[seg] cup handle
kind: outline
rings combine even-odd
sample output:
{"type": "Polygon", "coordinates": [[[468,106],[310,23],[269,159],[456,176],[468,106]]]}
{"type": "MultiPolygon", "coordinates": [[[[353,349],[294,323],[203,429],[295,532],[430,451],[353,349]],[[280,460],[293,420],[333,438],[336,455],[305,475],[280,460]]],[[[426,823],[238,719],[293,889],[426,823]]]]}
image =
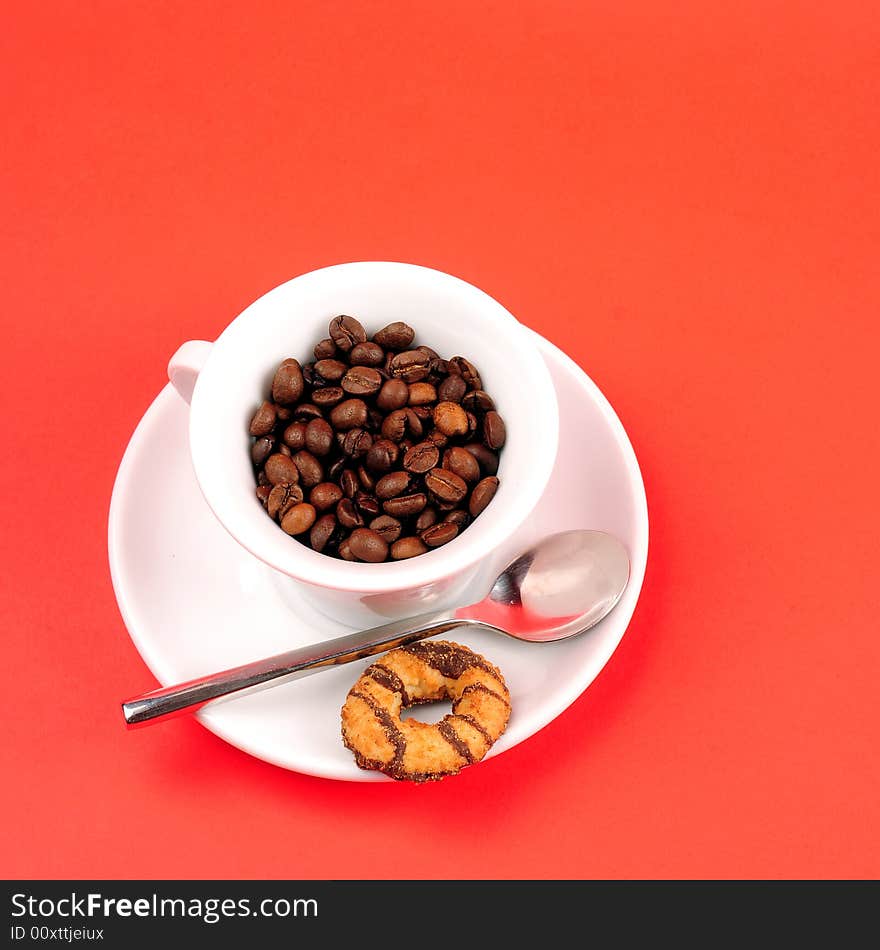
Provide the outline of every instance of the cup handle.
{"type": "Polygon", "coordinates": [[[200,340],[192,340],[181,345],[169,361],[167,369],[167,374],[171,383],[188,405],[191,401],[193,392],[199,373],[203,367],[211,351],[213,343],[200,340]]]}

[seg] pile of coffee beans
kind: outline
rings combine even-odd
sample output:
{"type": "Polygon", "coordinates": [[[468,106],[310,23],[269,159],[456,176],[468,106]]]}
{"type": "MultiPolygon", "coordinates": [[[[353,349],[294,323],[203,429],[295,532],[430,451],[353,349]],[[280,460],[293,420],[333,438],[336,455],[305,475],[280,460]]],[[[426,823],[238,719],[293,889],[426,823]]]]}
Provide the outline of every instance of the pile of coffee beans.
{"type": "Polygon", "coordinates": [[[259,500],[284,531],[318,552],[351,561],[377,562],[410,558],[450,542],[484,510],[498,490],[498,453],[505,444],[506,427],[490,395],[483,390],[478,370],[467,358],[456,356],[446,361],[428,346],[416,345],[414,328],[396,321],[369,337],[358,320],[342,314],[330,321],[329,336],[314,347],[314,360],[302,364],[294,358],[285,359],[275,373],[270,396],[258,408],[249,425],[259,500]]]}

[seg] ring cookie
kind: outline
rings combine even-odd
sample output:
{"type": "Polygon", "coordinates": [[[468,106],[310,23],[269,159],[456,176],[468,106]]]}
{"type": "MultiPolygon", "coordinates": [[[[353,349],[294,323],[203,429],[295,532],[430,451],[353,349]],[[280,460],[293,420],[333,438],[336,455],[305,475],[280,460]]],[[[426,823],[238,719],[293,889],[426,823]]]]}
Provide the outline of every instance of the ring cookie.
{"type": "Polygon", "coordinates": [[[511,697],[500,670],[465,646],[453,642],[426,640],[393,650],[367,668],[349,692],[341,713],[343,739],[361,769],[377,770],[397,780],[422,782],[442,779],[483,758],[508,725],[511,697]],[[400,711],[417,704],[450,699],[453,711],[436,725],[400,718],[400,711]]]}

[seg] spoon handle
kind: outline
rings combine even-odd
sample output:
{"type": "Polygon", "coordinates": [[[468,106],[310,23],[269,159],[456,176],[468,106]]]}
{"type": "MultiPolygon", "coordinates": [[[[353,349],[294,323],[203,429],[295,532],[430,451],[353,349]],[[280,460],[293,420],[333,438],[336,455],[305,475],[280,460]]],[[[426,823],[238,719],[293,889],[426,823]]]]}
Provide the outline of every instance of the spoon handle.
{"type": "Polygon", "coordinates": [[[343,664],[448,631],[469,623],[467,619],[457,619],[448,612],[436,612],[404,619],[290,651],[183,683],[162,688],[134,697],[122,703],[123,716],[128,727],[144,725],[197,709],[222,697],[257,691],[261,687],[274,686],[318,669],[343,664]]]}

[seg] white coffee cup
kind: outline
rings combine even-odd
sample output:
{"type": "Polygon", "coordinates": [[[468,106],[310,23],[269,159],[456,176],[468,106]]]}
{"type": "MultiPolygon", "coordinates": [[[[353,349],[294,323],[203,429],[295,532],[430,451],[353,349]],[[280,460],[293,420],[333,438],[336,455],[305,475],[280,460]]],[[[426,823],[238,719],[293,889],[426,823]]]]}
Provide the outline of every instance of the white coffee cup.
{"type": "Polygon", "coordinates": [[[522,325],[498,302],[469,283],[431,268],[395,262],[359,262],[335,265],[301,275],[264,294],[232,321],[214,343],[193,340],[182,345],[168,364],[169,379],[190,406],[189,440],[194,471],[207,504],[233,538],[277,572],[282,588],[298,581],[296,592],[324,614],[347,625],[363,626],[474,601],[485,595],[494,577],[493,553],[512,536],[530,514],[547,486],[557,453],[558,411],[553,381],[543,359],[522,325]],[[416,329],[416,342],[430,346],[447,359],[460,354],[475,364],[506,425],[508,438],[500,456],[498,492],[482,514],[448,544],[407,560],[376,564],[349,562],[316,552],[288,535],[268,516],[256,496],[248,424],[257,406],[269,394],[274,373],[282,359],[292,357],[307,363],[317,342],[328,335],[328,323],[337,314],[349,314],[361,321],[369,336],[392,321],[404,321],[416,329]]]}

